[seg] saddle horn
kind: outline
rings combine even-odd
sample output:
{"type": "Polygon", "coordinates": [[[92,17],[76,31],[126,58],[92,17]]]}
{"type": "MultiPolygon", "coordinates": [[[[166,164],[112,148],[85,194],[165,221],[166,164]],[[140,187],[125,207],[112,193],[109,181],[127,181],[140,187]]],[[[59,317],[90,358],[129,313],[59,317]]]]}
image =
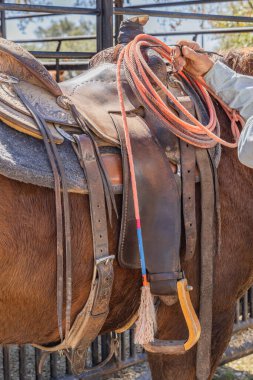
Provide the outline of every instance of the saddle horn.
{"type": "Polygon", "coordinates": [[[122,21],[120,27],[120,29],[118,37],[118,43],[121,44],[126,44],[133,40],[136,36],[143,33],[144,32],[143,28],[147,23],[149,19],[149,15],[145,15],[141,16],[135,16],[131,18],[122,21]]]}

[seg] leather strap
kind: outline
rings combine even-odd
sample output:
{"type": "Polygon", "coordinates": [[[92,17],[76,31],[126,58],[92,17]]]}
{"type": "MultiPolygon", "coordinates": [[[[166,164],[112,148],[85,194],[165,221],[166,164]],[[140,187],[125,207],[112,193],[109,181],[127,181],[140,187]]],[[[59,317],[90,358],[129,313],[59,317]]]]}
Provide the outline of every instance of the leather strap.
{"type": "Polygon", "coordinates": [[[215,202],[215,216],[216,236],[216,255],[220,255],[221,249],[221,207],[220,202],[219,183],[217,169],[216,160],[212,153],[208,150],[210,161],[212,165],[213,177],[214,184],[215,202]]]}
{"type": "MultiPolygon", "coordinates": [[[[182,178],[182,198],[183,212],[185,232],[185,239],[186,243],[185,252],[185,260],[191,260],[195,252],[196,243],[197,237],[196,218],[195,197],[195,171],[196,163],[195,152],[195,148],[191,145],[180,139],[181,174],[182,178]]],[[[195,110],[193,101],[187,96],[185,97],[180,97],[180,101],[184,106],[191,114],[195,115],[195,110]]],[[[180,118],[185,121],[187,121],[187,119],[183,113],[179,111],[180,118]]]]}
{"type": "Polygon", "coordinates": [[[215,202],[213,176],[211,164],[207,150],[203,149],[196,149],[196,154],[197,164],[199,169],[201,182],[201,267],[200,298],[199,320],[200,321],[202,332],[197,348],[196,375],[197,380],[206,380],[210,377],[211,359],[211,348],[212,326],[212,312],[213,290],[213,259],[215,248],[215,236],[214,232],[215,228],[214,221],[215,215],[214,211],[215,207],[215,202]]]}
{"type": "Polygon", "coordinates": [[[82,373],[84,369],[86,352],[89,346],[99,333],[106,319],[109,312],[109,304],[113,282],[113,262],[114,256],[109,256],[108,233],[107,227],[105,197],[102,178],[97,161],[94,147],[90,138],[86,135],[75,135],[74,137],[78,145],[80,163],[84,170],[89,191],[89,198],[91,218],[94,256],[96,271],[96,290],[93,303],[91,310],[87,313],[85,332],[83,329],[83,337],[80,333],[80,329],[77,330],[77,334],[83,338],[79,341],[78,339],[75,345],[71,344],[72,347],[76,347],[72,351],[71,359],[72,367],[75,373],[82,373]]]}
{"type": "Polygon", "coordinates": [[[66,315],[65,336],[67,337],[69,332],[71,315],[72,292],[71,249],[70,215],[70,210],[66,178],[62,162],[50,130],[47,125],[44,119],[40,117],[34,106],[26,98],[17,84],[13,84],[13,88],[16,93],[28,110],[36,123],[42,135],[49,160],[53,171],[55,187],[56,222],[57,238],[57,312],[59,334],[62,342],[63,340],[63,328],[62,324],[63,304],[63,296],[64,292],[63,287],[64,272],[63,265],[64,241],[65,243],[65,256],[66,278],[66,315]],[[61,191],[62,189],[63,203],[61,197],[61,191]]]}
{"type": "Polygon", "coordinates": [[[195,148],[182,140],[180,140],[181,162],[182,188],[183,215],[184,219],[186,245],[185,250],[185,255],[184,257],[186,261],[191,260],[194,255],[195,251],[197,236],[196,220],[195,191],[195,168],[196,164],[195,153],[195,148]]]}
{"type": "MultiPolygon", "coordinates": [[[[214,252],[219,250],[220,238],[220,223],[219,210],[218,187],[217,175],[215,167],[211,161],[207,150],[196,149],[196,159],[200,175],[201,189],[201,273],[200,296],[200,308],[199,315],[202,331],[197,348],[196,369],[196,378],[199,380],[206,380],[210,377],[211,359],[212,316],[213,277],[213,256],[214,252]]],[[[187,82],[183,80],[184,89],[193,99],[198,117],[205,126],[209,120],[208,113],[202,101],[201,95],[195,84],[191,80],[191,87],[187,82]]],[[[186,253],[186,259],[191,256],[186,253]]]]}
{"type": "Polygon", "coordinates": [[[87,350],[89,346],[99,333],[107,317],[109,310],[109,304],[113,282],[113,263],[115,256],[109,254],[106,213],[105,198],[103,187],[103,183],[93,144],[91,138],[84,134],[82,135],[74,135],[77,146],[78,156],[86,177],[89,191],[89,198],[91,218],[94,255],[94,269],[90,293],[85,306],[77,316],[70,330],[69,335],[62,343],[54,347],[45,347],[34,344],[34,346],[48,352],[53,352],[61,350],[65,351],[71,362],[73,372],[77,374],[84,372],[85,361],[87,350]]]}
{"type": "Polygon", "coordinates": [[[91,139],[87,135],[84,134],[80,135],[74,135],[75,140],[77,143],[80,163],[84,171],[85,176],[87,180],[87,184],[89,193],[89,199],[92,225],[93,247],[95,260],[102,258],[108,254],[109,249],[108,244],[107,227],[105,203],[105,197],[103,188],[103,184],[94,149],[91,139]]]}

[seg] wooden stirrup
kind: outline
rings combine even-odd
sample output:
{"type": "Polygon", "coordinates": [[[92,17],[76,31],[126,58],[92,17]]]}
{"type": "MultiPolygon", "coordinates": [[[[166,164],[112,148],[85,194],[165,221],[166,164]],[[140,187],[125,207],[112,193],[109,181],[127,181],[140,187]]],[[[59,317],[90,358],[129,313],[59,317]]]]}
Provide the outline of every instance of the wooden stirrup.
{"type": "Polygon", "coordinates": [[[199,340],[201,331],[201,327],[197,316],[194,309],[190,298],[189,291],[188,283],[186,279],[183,279],[179,281],[178,280],[177,285],[178,295],[181,308],[187,325],[189,333],[188,339],[186,341],[182,340],[163,340],[155,339],[154,341],[144,345],[145,350],[149,352],[155,353],[175,355],[182,354],[192,348],[199,340]]]}

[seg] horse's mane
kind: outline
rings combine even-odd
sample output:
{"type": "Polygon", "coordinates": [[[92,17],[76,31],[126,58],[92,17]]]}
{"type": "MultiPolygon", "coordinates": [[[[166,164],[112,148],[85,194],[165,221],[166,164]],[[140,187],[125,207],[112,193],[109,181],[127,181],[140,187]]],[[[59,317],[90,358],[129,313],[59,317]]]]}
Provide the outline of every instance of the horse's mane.
{"type": "Polygon", "coordinates": [[[229,51],[222,52],[224,57],[223,57],[222,61],[227,64],[231,68],[239,73],[247,75],[252,75],[253,77],[253,48],[249,47],[245,47],[247,48],[233,49],[229,51]]]}

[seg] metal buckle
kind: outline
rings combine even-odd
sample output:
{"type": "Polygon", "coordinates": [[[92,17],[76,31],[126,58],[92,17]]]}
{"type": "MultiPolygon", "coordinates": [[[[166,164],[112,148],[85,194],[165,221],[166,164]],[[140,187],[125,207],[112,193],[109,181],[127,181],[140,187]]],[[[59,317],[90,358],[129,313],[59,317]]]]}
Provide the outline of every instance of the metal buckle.
{"type": "Polygon", "coordinates": [[[97,259],[96,260],[96,266],[104,262],[106,266],[108,263],[108,262],[115,259],[115,255],[110,255],[97,259]]]}

